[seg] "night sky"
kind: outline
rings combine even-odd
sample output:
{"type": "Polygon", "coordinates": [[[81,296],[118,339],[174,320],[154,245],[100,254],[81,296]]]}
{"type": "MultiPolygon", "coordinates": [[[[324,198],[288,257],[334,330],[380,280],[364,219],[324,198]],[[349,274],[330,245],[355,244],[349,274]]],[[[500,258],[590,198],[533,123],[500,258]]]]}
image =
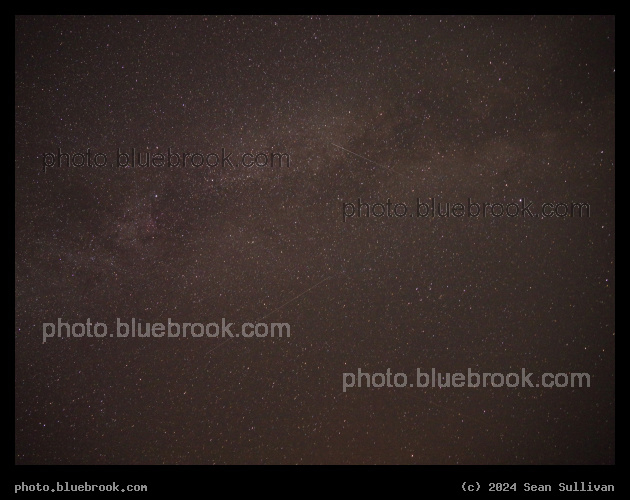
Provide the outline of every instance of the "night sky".
{"type": "Polygon", "coordinates": [[[15,460],[16,464],[609,464],[615,462],[615,17],[16,17],[15,22],[15,460]],[[443,372],[521,372],[590,373],[591,388],[350,388],[343,392],[343,373],[405,372],[414,383],[416,368],[432,369],[443,372]],[[112,332],[120,321],[211,323],[264,321],[290,323],[291,338],[50,338],[43,344],[43,323],[101,321],[112,332]],[[543,202],[589,203],[590,217],[343,217],[343,203],[404,202],[415,216],[417,197],[445,202],[530,202],[538,213],[543,202]],[[133,147],[142,152],[232,152],[232,163],[210,167],[43,167],[44,153],[102,152],[110,162],[133,147]],[[236,161],[245,153],[287,153],[291,164],[247,168],[236,161]]]}

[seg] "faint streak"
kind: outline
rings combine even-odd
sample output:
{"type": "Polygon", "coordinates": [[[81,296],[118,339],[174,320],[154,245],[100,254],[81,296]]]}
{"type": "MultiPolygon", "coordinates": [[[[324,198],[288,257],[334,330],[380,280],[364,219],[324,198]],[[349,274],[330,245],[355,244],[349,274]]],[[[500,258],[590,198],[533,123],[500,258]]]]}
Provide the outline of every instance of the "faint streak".
{"type": "Polygon", "coordinates": [[[268,313],[264,316],[256,320],[256,322],[261,321],[261,320],[266,318],[275,312],[279,310],[291,302],[292,302],[298,298],[305,294],[325,281],[331,278],[331,276],[328,276],[298,295],[283,304],[272,311],[268,313]]]}
{"type": "MultiPolygon", "coordinates": [[[[290,303],[296,300],[324,282],[331,278],[333,276],[328,276],[312,286],[284,303],[265,315],[255,320],[256,323],[266,318],[284,307],[290,303]]],[[[231,337],[209,350],[207,354],[211,354],[212,352],[228,342],[234,339],[236,337],[231,337]]],[[[209,360],[205,367],[207,367],[211,360],[209,360]]]]}
{"type": "Polygon", "coordinates": [[[387,166],[382,165],[372,160],[340,146],[333,143],[330,144],[347,152],[367,161],[381,168],[394,173],[398,175],[406,178],[413,181],[409,176],[396,171],[387,166]]]}

